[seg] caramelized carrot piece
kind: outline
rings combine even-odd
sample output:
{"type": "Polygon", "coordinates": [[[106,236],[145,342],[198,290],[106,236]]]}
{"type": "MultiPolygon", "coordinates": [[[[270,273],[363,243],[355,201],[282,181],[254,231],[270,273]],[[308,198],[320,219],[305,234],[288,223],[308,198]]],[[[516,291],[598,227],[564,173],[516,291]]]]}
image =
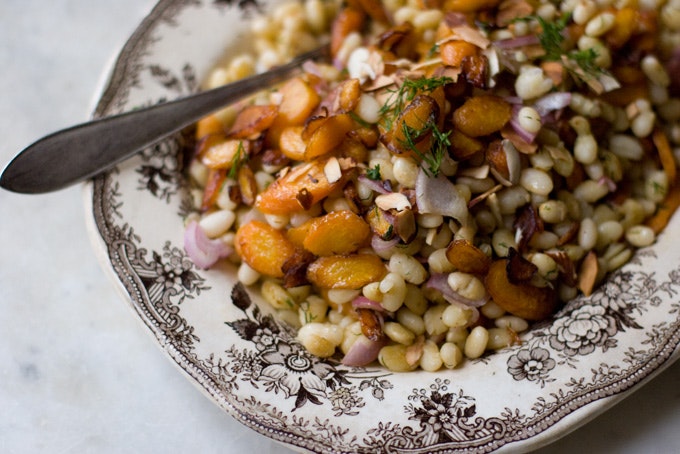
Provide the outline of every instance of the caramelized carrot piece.
{"type": "Polygon", "coordinates": [[[251,146],[249,141],[245,141],[233,139],[229,139],[208,148],[202,155],[201,160],[205,165],[211,168],[218,169],[218,168],[227,169],[231,168],[239,153],[242,154],[242,159],[248,154],[251,146]]]}
{"type": "Polygon", "coordinates": [[[485,279],[485,286],[495,303],[511,314],[529,320],[536,321],[548,318],[555,310],[557,306],[557,300],[555,291],[549,287],[536,287],[527,282],[512,283],[509,279],[507,269],[509,261],[505,259],[500,259],[495,261],[490,265],[488,273],[485,279]]]}
{"type": "Polygon", "coordinates": [[[304,160],[305,156],[306,143],[302,138],[302,134],[303,126],[288,126],[281,131],[279,142],[279,147],[282,153],[289,158],[298,161],[304,160]]]}
{"type": "Polygon", "coordinates": [[[334,256],[320,257],[310,264],[307,271],[307,277],[309,281],[321,288],[344,289],[358,289],[369,283],[378,281],[386,275],[387,271],[385,265],[380,257],[370,254],[355,254],[344,256],[334,256]]]}
{"type": "Polygon", "coordinates": [[[196,125],[196,129],[195,136],[197,140],[199,140],[209,135],[214,134],[224,134],[224,126],[221,120],[217,116],[213,114],[214,115],[209,115],[199,120],[196,125]]]}
{"type": "Polygon", "coordinates": [[[358,215],[348,210],[338,210],[313,219],[303,241],[304,248],[314,254],[320,256],[338,255],[351,253],[368,244],[370,238],[371,230],[367,222],[358,215]]]}
{"type": "Polygon", "coordinates": [[[239,112],[229,133],[230,138],[247,138],[261,133],[272,125],[277,116],[278,111],[278,107],[273,105],[252,105],[246,107],[239,112]]]}
{"type": "Polygon", "coordinates": [[[281,121],[286,124],[302,125],[318,105],[320,101],[318,93],[304,80],[300,77],[296,77],[285,83],[281,88],[282,100],[279,106],[277,121],[281,121]]]}
{"type": "Polygon", "coordinates": [[[217,133],[212,133],[204,135],[201,139],[199,139],[195,146],[194,155],[200,159],[204,156],[209,149],[226,141],[226,135],[222,131],[217,133]]]}
{"type": "Polygon", "coordinates": [[[304,154],[304,158],[308,161],[329,153],[333,151],[340,146],[347,136],[348,132],[355,128],[355,122],[349,114],[339,114],[328,117],[312,134],[308,141],[304,154]]]}
{"type": "Polygon", "coordinates": [[[331,28],[331,41],[330,48],[332,57],[336,57],[347,36],[353,32],[358,31],[363,27],[366,17],[363,11],[355,7],[349,6],[344,8],[339,12],[334,21],[331,28]]]}
{"type": "Polygon", "coordinates": [[[491,95],[481,95],[468,98],[463,105],[454,111],[453,118],[453,122],[456,128],[469,137],[478,137],[488,135],[494,132],[500,131],[506,123],[510,120],[512,113],[512,109],[510,104],[502,98],[491,95]]]}
{"type": "Polygon", "coordinates": [[[667,195],[655,214],[647,220],[646,225],[652,228],[655,234],[659,234],[668,224],[672,216],[680,205],[680,184],[676,183],[671,186],[667,195]]]}
{"type": "Polygon", "coordinates": [[[478,49],[475,45],[465,41],[454,40],[443,43],[440,47],[440,54],[443,63],[449,66],[459,67],[465,57],[477,55],[478,49]]]}
{"type": "Polygon", "coordinates": [[[379,22],[383,24],[388,24],[389,22],[387,14],[381,1],[379,0],[348,0],[347,3],[351,6],[363,11],[371,17],[374,21],[379,22]]]}
{"type": "Polygon", "coordinates": [[[283,277],[284,273],[282,269],[284,263],[294,255],[296,250],[295,246],[288,240],[283,232],[262,221],[253,220],[243,225],[237,230],[234,241],[235,250],[245,263],[258,272],[265,275],[278,278],[283,277]]]}
{"type": "Polygon", "coordinates": [[[654,132],[652,138],[657,151],[664,171],[670,182],[674,182],[676,179],[677,172],[675,160],[669,141],[663,129],[657,128],[654,132]]]}
{"type": "Polygon", "coordinates": [[[213,207],[226,178],[227,173],[227,169],[215,169],[211,168],[209,171],[207,181],[204,189],[201,207],[201,211],[206,211],[213,207]]]}
{"type": "Polygon", "coordinates": [[[264,213],[275,214],[288,214],[308,209],[314,204],[325,198],[334,190],[344,185],[346,173],[343,169],[343,175],[339,180],[329,181],[324,169],[331,158],[312,160],[294,168],[271,184],[257,197],[256,204],[257,208],[264,213]]]}
{"type": "Polygon", "coordinates": [[[481,250],[475,246],[469,241],[465,239],[456,239],[449,244],[446,251],[446,256],[450,263],[458,270],[466,273],[483,274],[487,272],[492,260],[481,250]]]}
{"type": "Polygon", "coordinates": [[[481,10],[493,8],[499,4],[501,0],[445,0],[442,8],[446,11],[452,11],[464,13],[470,13],[481,10]]]}

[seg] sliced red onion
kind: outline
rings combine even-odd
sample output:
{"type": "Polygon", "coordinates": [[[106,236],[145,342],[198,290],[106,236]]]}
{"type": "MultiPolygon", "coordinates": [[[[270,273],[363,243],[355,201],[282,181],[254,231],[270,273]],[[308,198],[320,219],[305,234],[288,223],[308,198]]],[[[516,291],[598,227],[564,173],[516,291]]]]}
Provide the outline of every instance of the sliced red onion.
{"type": "Polygon", "coordinates": [[[535,139],[537,134],[528,131],[521,126],[519,119],[519,113],[522,107],[523,106],[515,105],[512,109],[512,115],[510,120],[510,124],[515,132],[519,135],[520,138],[528,143],[533,143],[535,139]]]}
{"type": "Polygon", "coordinates": [[[381,194],[388,194],[392,192],[391,185],[389,181],[377,180],[373,180],[362,174],[357,177],[357,180],[370,189],[381,194]]]}
{"type": "Polygon", "coordinates": [[[570,105],[572,97],[572,94],[568,92],[552,92],[538,99],[533,106],[543,119],[548,113],[556,110],[560,110],[570,105]]]}
{"type": "Polygon", "coordinates": [[[320,68],[319,66],[315,61],[311,60],[305,60],[302,65],[302,69],[307,73],[320,77],[322,77],[322,73],[320,68]]]}
{"type": "Polygon", "coordinates": [[[537,35],[525,35],[523,36],[515,37],[496,41],[492,44],[501,49],[513,49],[526,46],[540,44],[540,41],[537,35]]]}
{"type": "Polygon", "coordinates": [[[467,225],[469,221],[469,214],[465,197],[461,194],[455,186],[447,177],[440,173],[437,177],[431,177],[420,167],[417,177],[415,186],[417,209],[421,213],[437,214],[454,218],[462,225],[467,225]]]}
{"type": "Polygon", "coordinates": [[[386,341],[384,340],[372,341],[361,334],[352,345],[347,353],[342,360],[341,363],[348,366],[359,367],[365,366],[376,360],[381,348],[385,345],[386,341]]]}
{"type": "Polygon", "coordinates": [[[611,178],[607,176],[603,176],[599,178],[598,183],[598,184],[602,185],[606,185],[608,188],[609,192],[615,192],[617,188],[616,182],[611,179],[611,178]]]}
{"type": "Polygon", "coordinates": [[[518,96],[504,96],[503,99],[507,102],[512,105],[523,105],[524,100],[518,96]]]}
{"type": "Polygon", "coordinates": [[[184,247],[189,257],[199,268],[208,269],[220,259],[226,257],[232,253],[234,250],[220,239],[210,239],[197,221],[192,221],[187,226],[184,235],[184,247]]]}
{"type": "Polygon", "coordinates": [[[448,275],[445,273],[432,273],[429,279],[426,283],[426,287],[435,289],[441,292],[445,299],[449,302],[454,302],[459,303],[468,308],[473,307],[477,308],[483,306],[489,299],[489,295],[487,294],[482,298],[476,300],[472,300],[465,297],[454,291],[448,284],[448,275]]]}
{"type": "Polygon", "coordinates": [[[355,298],[351,303],[353,308],[358,309],[368,309],[373,310],[379,312],[386,312],[382,305],[378,302],[370,299],[362,295],[355,298]]]}
{"type": "Polygon", "coordinates": [[[426,284],[427,287],[435,289],[439,291],[447,302],[452,305],[457,306],[472,313],[468,322],[468,326],[477,322],[480,316],[479,307],[483,306],[488,300],[488,296],[479,300],[470,300],[461,296],[452,290],[447,281],[447,275],[443,273],[433,273],[426,284]]]}
{"type": "Polygon", "coordinates": [[[452,27],[468,24],[468,18],[465,14],[458,12],[453,11],[449,11],[444,15],[444,20],[447,26],[452,27]]]}
{"type": "Polygon", "coordinates": [[[399,238],[396,234],[391,240],[385,240],[381,238],[377,235],[373,235],[371,239],[371,246],[374,251],[379,255],[388,252],[397,245],[399,241],[399,238]]]}

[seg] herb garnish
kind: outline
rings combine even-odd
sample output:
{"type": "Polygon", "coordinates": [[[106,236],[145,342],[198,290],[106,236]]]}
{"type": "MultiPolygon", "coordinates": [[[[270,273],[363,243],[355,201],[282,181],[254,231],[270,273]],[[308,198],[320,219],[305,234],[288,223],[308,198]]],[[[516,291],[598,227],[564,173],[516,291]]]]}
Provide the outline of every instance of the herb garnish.
{"type": "Polygon", "coordinates": [[[429,120],[422,129],[418,129],[410,127],[406,124],[403,125],[403,132],[405,139],[404,144],[420,158],[423,163],[427,164],[427,168],[423,167],[423,169],[429,177],[436,177],[439,173],[443,159],[446,155],[451,144],[449,137],[452,131],[442,132],[434,122],[429,120]],[[428,153],[424,153],[419,150],[416,144],[419,138],[429,133],[432,135],[433,142],[428,153]]]}
{"type": "Polygon", "coordinates": [[[546,54],[541,58],[545,61],[558,61],[563,63],[566,69],[576,76],[577,80],[583,78],[583,74],[573,70],[573,66],[565,63],[564,58],[573,63],[585,73],[586,77],[591,77],[606,73],[595,62],[598,56],[598,52],[592,48],[584,50],[575,50],[565,51],[563,47],[564,37],[563,33],[571,19],[571,14],[569,13],[563,15],[555,21],[547,21],[539,16],[526,16],[515,20],[518,21],[529,21],[533,20],[537,21],[540,26],[542,31],[538,36],[539,41],[546,54]]]}
{"type": "Polygon", "coordinates": [[[235,179],[240,169],[247,161],[248,157],[243,146],[243,142],[240,141],[236,152],[231,162],[231,166],[228,173],[228,178],[235,179]]]}
{"type": "Polygon", "coordinates": [[[367,169],[366,174],[367,178],[374,181],[378,181],[381,180],[380,164],[377,164],[372,168],[367,169]]]}
{"type": "Polygon", "coordinates": [[[398,90],[390,90],[391,94],[388,100],[382,107],[379,112],[384,121],[383,126],[388,131],[391,129],[393,122],[396,117],[404,108],[406,104],[414,99],[416,95],[422,92],[431,92],[438,88],[454,81],[449,77],[440,77],[428,78],[424,77],[416,79],[404,79],[403,83],[399,86],[398,90]]]}

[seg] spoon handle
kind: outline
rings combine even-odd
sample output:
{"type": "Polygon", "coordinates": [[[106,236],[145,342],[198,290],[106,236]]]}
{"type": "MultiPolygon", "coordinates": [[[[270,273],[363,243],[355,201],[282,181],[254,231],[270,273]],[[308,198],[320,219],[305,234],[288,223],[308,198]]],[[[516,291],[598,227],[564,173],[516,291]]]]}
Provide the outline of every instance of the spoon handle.
{"type": "Polygon", "coordinates": [[[329,52],[326,45],[297,57],[290,62],[263,73],[220,87],[161,104],[87,122],[53,133],[29,145],[10,162],[0,178],[0,186],[11,191],[22,193],[42,193],[57,190],[91,177],[113,166],[152,144],[194,123],[201,118],[225,106],[273,84],[283,81],[297,71],[304,61],[324,57],[329,52]]]}

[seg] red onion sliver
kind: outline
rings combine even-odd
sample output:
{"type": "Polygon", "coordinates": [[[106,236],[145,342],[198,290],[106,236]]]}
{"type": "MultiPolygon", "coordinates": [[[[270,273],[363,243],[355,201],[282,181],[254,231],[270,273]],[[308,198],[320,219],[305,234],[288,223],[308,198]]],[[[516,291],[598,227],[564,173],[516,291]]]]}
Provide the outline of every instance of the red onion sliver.
{"type": "Polygon", "coordinates": [[[315,61],[311,60],[306,60],[302,65],[302,69],[307,73],[320,77],[322,77],[322,73],[319,66],[315,61]]]}
{"type": "Polygon", "coordinates": [[[381,194],[388,194],[392,192],[389,181],[373,180],[369,178],[365,175],[359,175],[357,178],[359,182],[372,190],[381,194]]]}
{"type": "Polygon", "coordinates": [[[436,177],[431,177],[425,173],[424,169],[420,166],[418,173],[415,186],[416,196],[416,201],[419,212],[424,213],[437,214],[454,218],[462,225],[467,225],[469,221],[469,215],[465,198],[448,178],[441,173],[436,177]]]}
{"type": "Polygon", "coordinates": [[[537,35],[525,35],[523,36],[515,37],[496,41],[492,44],[501,49],[512,49],[525,46],[541,44],[537,35]]]}
{"type": "Polygon", "coordinates": [[[385,344],[385,340],[372,341],[361,334],[352,345],[347,353],[341,361],[343,365],[358,367],[365,366],[376,360],[381,349],[385,344]]]}
{"type": "Polygon", "coordinates": [[[387,252],[393,248],[397,245],[399,241],[399,237],[395,235],[392,239],[388,240],[384,240],[377,235],[373,235],[371,239],[371,246],[374,251],[379,254],[387,252]]]}
{"type": "Polygon", "coordinates": [[[520,138],[528,143],[533,143],[536,137],[537,133],[532,133],[523,128],[520,123],[519,118],[519,113],[521,109],[521,106],[513,106],[512,112],[512,116],[510,120],[510,124],[515,132],[519,135],[520,138]]]}
{"type": "Polygon", "coordinates": [[[537,100],[533,106],[542,118],[546,116],[549,112],[562,109],[570,105],[572,97],[571,93],[567,92],[554,92],[546,95],[537,100]]]}
{"type": "Polygon", "coordinates": [[[369,309],[374,310],[380,312],[386,312],[382,305],[378,302],[370,299],[362,295],[355,297],[351,304],[353,308],[369,309]]]}
{"type": "Polygon", "coordinates": [[[441,292],[445,299],[449,302],[456,302],[468,308],[475,308],[483,306],[489,299],[489,295],[486,293],[484,297],[477,300],[473,300],[463,297],[452,289],[448,284],[448,275],[445,273],[432,273],[426,284],[427,287],[435,289],[441,292]]]}
{"type": "Polygon", "coordinates": [[[607,176],[603,176],[599,178],[598,183],[598,184],[607,186],[609,191],[611,192],[615,192],[617,188],[616,182],[611,179],[611,178],[607,176]]]}
{"type": "Polygon", "coordinates": [[[232,248],[219,239],[210,239],[205,233],[197,221],[192,221],[187,226],[184,235],[184,247],[189,257],[199,268],[208,269],[220,259],[228,256],[233,252],[232,248]]]}
{"type": "Polygon", "coordinates": [[[520,125],[518,119],[514,117],[510,119],[510,124],[515,132],[517,133],[521,140],[525,141],[527,143],[533,143],[537,134],[529,132],[520,125]]]}

